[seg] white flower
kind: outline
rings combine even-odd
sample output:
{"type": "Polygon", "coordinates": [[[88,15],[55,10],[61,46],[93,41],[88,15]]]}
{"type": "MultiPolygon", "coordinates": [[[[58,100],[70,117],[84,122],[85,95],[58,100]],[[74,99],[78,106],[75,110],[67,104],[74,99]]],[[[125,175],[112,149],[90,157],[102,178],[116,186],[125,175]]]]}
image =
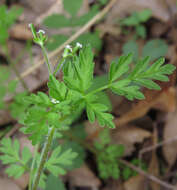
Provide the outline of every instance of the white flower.
{"type": "Polygon", "coordinates": [[[82,43],[81,45],[78,41],[76,44],[77,47],[82,48],[82,43]]]}
{"type": "Polygon", "coordinates": [[[44,30],[40,30],[36,33],[41,33],[45,34],[45,31],[44,30]]]}
{"type": "Polygon", "coordinates": [[[32,24],[33,23],[29,23],[28,26],[30,28],[32,24]]]}
{"type": "Polygon", "coordinates": [[[66,47],[65,48],[70,50],[72,53],[72,47],[70,45],[66,45],[66,47]]]}
{"type": "Polygon", "coordinates": [[[57,100],[53,98],[52,97],[51,101],[53,104],[57,104],[61,102],[57,100]]]}

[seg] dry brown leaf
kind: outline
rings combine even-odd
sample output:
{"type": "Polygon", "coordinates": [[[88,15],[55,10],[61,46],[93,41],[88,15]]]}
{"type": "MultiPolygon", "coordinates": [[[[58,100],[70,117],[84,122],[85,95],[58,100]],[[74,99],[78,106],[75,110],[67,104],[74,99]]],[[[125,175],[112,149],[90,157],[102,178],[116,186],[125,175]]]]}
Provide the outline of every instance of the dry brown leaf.
{"type": "Polygon", "coordinates": [[[156,108],[160,109],[164,111],[174,111],[176,107],[176,103],[175,96],[176,98],[176,93],[173,87],[171,87],[161,92],[162,93],[147,90],[145,93],[145,95],[146,99],[139,102],[128,112],[121,117],[116,119],[115,120],[116,127],[117,126],[123,125],[131,121],[139,118],[143,116],[152,108],[156,108]]]}
{"type": "Polygon", "coordinates": [[[176,0],[165,0],[166,3],[168,7],[170,12],[171,12],[172,15],[177,13],[177,11],[176,0]]]}
{"type": "Polygon", "coordinates": [[[54,4],[50,6],[47,11],[44,12],[40,15],[38,17],[35,21],[35,24],[39,24],[42,23],[42,22],[46,17],[51,15],[54,14],[59,14],[63,12],[62,0],[61,2],[61,0],[57,0],[53,3],[54,4]]]}
{"type": "Polygon", "coordinates": [[[123,184],[121,180],[108,180],[108,183],[107,181],[106,186],[101,190],[124,190],[123,184]]]}
{"type": "Polygon", "coordinates": [[[151,107],[162,111],[169,112],[174,112],[176,108],[176,89],[174,87],[170,87],[168,90],[163,92],[157,101],[157,102],[151,107]]]}
{"type": "Polygon", "coordinates": [[[10,37],[14,38],[18,40],[28,40],[33,38],[31,31],[30,32],[29,28],[27,24],[18,24],[14,25],[11,29],[10,27],[9,33],[10,37]]]}
{"type": "Polygon", "coordinates": [[[147,138],[151,137],[151,133],[146,130],[139,128],[135,126],[124,126],[126,127],[119,128],[116,130],[112,131],[112,139],[113,143],[119,144],[123,144],[125,147],[125,153],[124,153],[126,156],[131,154],[134,150],[135,149],[134,144],[136,143],[140,143],[146,138],[147,138]]]}
{"type": "MultiPolygon", "coordinates": [[[[127,14],[131,14],[133,12],[142,10],[147,8],[152,10],[152,13],[153,17],[154,17],[161,20],[162,21],[167,21],[170,19],[171,13],[170,11],[169,13],[169,9],[168,5],[165,0],[132,0],[119,0],[114,6],[112,10],[108,16],[106,20],[106,22],[111,23],[115,22],[119,18],[125,17],[127,14]]],[[[174,4],[173,4],[174,7],[176,5],[174,4]]],[[[172,5],[172,3],[170,4],[172,5]]],[[[175,11],[176,13],[176,10],[175,11]]]]}
{"type": "Polygon", "coordinates": [[[21,190],[21,188],[16,185],[16,184],[12,182],[12,180],[5,178],[0,178],[0,190],[21,190]]]}
{"type": "Polygon", "coordinates": [[[83,124],[85,125],[85,130],[88,135],[89,136],[93,134],[98,130],[100,129],[100,126],[96,120],[94,123],[89,123],[91,122],[87,121],[83,124]]]}
{"type": "Polygon", "coordinates": [[[3,124],[8,124],[11,120],[12,122],[12,117],[11,117],[9,112],[5,110],[0,110],[0,126],[5,125],[3,124]]]}
{"type": "Polygon", "coordinates": [[[30,174],[27,173],[23,174],[20,178],[16,179],[12,179],[14,183],[18,185],[21,189],[24,189],[28,186],[29,182],[29,175],[30,174]]]}
{"type": "Polygon", "coordinates": [[[156,38],[160,37],[160,36],[166,32],[167,32],[168,28],[168,25],[164,25],[164,23],[160,22],[154,22],[156,23],[152,23],[150,30],[151,35],[156,38]]]}
{"type": "MultiPolygon", "coordinates": [[[[166,141],[177,136],[177,109],[174,113],[170,113],[167,115],[166,122],[164,130],[164,141],[166,141]]],[[[169,144],[165,144],[163,147],[163,151],[165,158],[167,161],[169,165],[169,166],[173,165],[177,157],[177,140],[174,140],[174,142],[172,142],[169,144]]]]}
{"type": "MultiPolygon", "coordinates": [[[[134,150],[135,149],[134,144],[136,143],[140,143],[146,138],[147,138],[151,137],[151,133],[149,131],[139,128],[135,126],[123,126],[125,127],[118,128],[114,130],[112,130],[112,135],[111,133],[112,138],[112,142],[118,144],[123,144],[125,147],[125,155],[130,155],[134,150]]],[[[98,139],[99,132],[103,129],[99,126],[98,122],[96,122],[92,124],[88,122],[86,122],[85,125],[85,129],[88,135],[88,139],[87,140],[92,142],[98,139]]]]}
{"type": "Polygon", "coordinates": [[[146,190],[145,187],[145,177],[141,175],[137,175],[137,176],[132,177],[124,183],[124,189],[127,190],[146,190]]]}
{"type": "Polygon", "coordinates": [[[5,4],[5,0],[1,0],[0,5],[1,5],[5,4]]]}
{"type": "Polygon", "coordinates": [[[32,0],[34,1],[28,0],[19,0],[20,5],[21,4],[25,6],[23,7],[29,7],[32,13],[35,13],[40,14],[46,12],[52,4],[53,4],[57,1],[59,0],[32,0]]]}
{"type": "Polygon", "coordinates": [[[67,175],[69,178],[69,180],[71,184],[71,186],[78,187],[90,187],[94,189],[98,189],[98,188],[101,184],[101,182],[100,181],[88,167],[89,166],[83,165],[81,168],[75,169],[68,173],[67,175]]]}

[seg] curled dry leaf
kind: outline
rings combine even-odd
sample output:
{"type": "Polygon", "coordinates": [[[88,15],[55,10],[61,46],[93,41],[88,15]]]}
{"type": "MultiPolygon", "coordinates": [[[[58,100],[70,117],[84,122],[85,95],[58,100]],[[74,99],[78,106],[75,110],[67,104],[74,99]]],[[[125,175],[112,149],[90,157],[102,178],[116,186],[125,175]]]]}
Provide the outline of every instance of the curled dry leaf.
{"type": "Polygon", "coordinates": [[[67,175],[69,178],[69,180],[71,184],[71,186],[76,187],[89,187],[93,189],[98,189],[98,188],[101,184],[101,182],[100,181],[88,167],[89,166],[83,165],[81,168],[75,169],[68,173],[67,175]]]}
{"type": "Polygon", "coordinates": [[[115,119],[116,126],[120,126],[125,124],[133,120],[140,118],[146,114],[151,108],[154,108],[159,109],[165,111],[169,111],[173,112],[175,110],[176,106],[176,90],[172,87],[168,87],[170,88],[165,89],[160,92],[151,91],[147,90],[145,92],[146,99],[138,102],[133,108],[122,116],[122,117],[115,119]]]}
{"type": "MultiPolygon", "coordinates": [[[[162,140],[166,141],[171,139],[177,137],[177,110],[173,113],[169,113],[166,118],[166,122],[164,130],[164,139],[162,140]]],[[[169,166],[173,165],[177,157],[177,141],[175,138],[174,141],[168,144],[165,144],[163,147],[163,151],[165,158],[169,165],[169,166]]]]}
{"type": "Polygon", "coordinates": [[[130,155],[134,150],[135,149],[134,144],[136,143],[140,143],[146,138],[147,138],[151,137],[151,133],[146,130],[139,128],[135,126],[130,126],[132,125],[128,126],[127,126],[119,128],[116,130],[112,131],[112,139],[113,143],[119,144],[123,144],[125,147],[125,151],[124,155],[130,155]]]}
{"type": "Polygon", "coordinates": [[[145,177],[139,174],[139,175],[131,177],[131,178],[124,183],[124,189],[127,190],[140,190],[144,189],[145,185],[145,177]]]}
{"type": "Polygon", "coordinates": [[[176,108],[176,89],[174,87],[170,87],[170,88],[163,92],[157,101],[156,104],[155,103],[152,107],[159,110],[167,112],[174,112],[176,108]]]}
{"type": "Polygon", "coordinates": [[[12,183],[12,180],[5,178],[0,178],[0,190],[13,190],[11,189],[16,190],[21,190],[21,188],[17,186],[13,181],[12,183]]]}
{"type": "MultiPolygon", "coordinates": [[[[144,139],[147,138],[151,137],[151,133],[149,131],[139,128],[135,126],[129,125],[128,127],[128,125],[114,130],[112,130],[111,137],[113,143],[119,144],[123,144],[125,147],[125,151],[124,155],[130,155],[134,150],[135,149],[134,144],[143,142],[144,139]]],[[[100,128],[99,124],[96,122],[92,124],[90,124],[89,122],[85,124],[85,129],[88,135],[88,140],[93,141],[97,140],[99,133],[100,132],[102,128],[100,128]]]]}

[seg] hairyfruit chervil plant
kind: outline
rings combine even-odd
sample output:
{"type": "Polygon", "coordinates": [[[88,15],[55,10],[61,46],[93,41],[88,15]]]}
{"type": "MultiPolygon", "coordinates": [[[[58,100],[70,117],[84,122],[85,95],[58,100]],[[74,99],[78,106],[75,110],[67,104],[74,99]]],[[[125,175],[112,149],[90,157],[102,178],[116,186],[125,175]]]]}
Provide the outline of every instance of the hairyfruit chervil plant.
{"type": "MultiPolygon", "coordinates": [[[[49,76],[49,80],[48,85],[49,95],[42,92],[35,94],[30,94],[23,98],[23,104],[26,106],[22,115],[20,121],[24,126],[22,130],[25,134],[30,134],[29,137],[36,149],[33,156],[26,146],[19,154],[19,144],[18,140],[13,141],[8,138],[4,138],[1,142],[0,152],[3,153],[0,157],[3,163],[10,165],[6,170],[8,175],[18,178],[25,172],[30,172],[29,190],[35,190],[39,187],[45,187],[46,171],[51,173],[55,176],[67,173],[65,167],[72,164],[73,159],[78,155],[70,149],[62,152],[62,145],[58,146],[49,154],[53,139],[59,136],[62,137],[63,131],[68,129],[73,120],[73,116],[79,107],[85,108],[89,121],[93,122],[98,119],[100,126],[106,126],[110,128],[115,128],[112,114],[108,113],[108,108],[106,105],[99,103],[98,96],[99,92],[109,89],[118,95],[124,96],[130,100],[137,99],[141,100],[145,98],[143,94],[140,90],[143,87],[156,90],[160,90],[160,86],[152,80],[169,81],[166,75],[170,75],[176,68],[170,64],[164,64],[165,59],[161,58],[151,65],[149,56],[139,60],[137,64],[132,68],[129,67],[132,61],[133,56],[131,53],[120,57],[117,62],[113,61],[110,67],[108,80],[106,85],[96,89],[90,90],[93,80],[94,64],[93,60],[94,56],[90,46],[83,47],[78,42],[75,47],[66,46],[62,57],[55,69],[53,69],[48,57],[45,47],[45,43],[47,38],[44,31],[40,30],[37,32],[32,24],[29,24],[34,38],[34,42],[41,47],[48,70],[49,76]],[[63,72],[62,81],[57,80],[56,74],[61,71],[63,72]],[[43,141],[43,137],[46,137],[41,153],[38,152],[39,146],[43,141]]],[[[98,158],[98,162],[100,170],[104,169],[103,178],[112,174],[105,174],[108,170],[103,165],[104,159],[115,162],[115,158],[120,156],[122,150],[122,146],[118,154],[114,154],[111,158],[109,154],[119,149],[113,145],[106,148],[106,154],[101,154],[98,158]],[[110,158],[106,159],[107,155],[110,158]]],[[[98,144],[95,146],[98,152],[103,149],[107,142],[100,146],[98,144]]],[[[114,170],[115,174],[114,176],[118,176],[114,170]]]]}

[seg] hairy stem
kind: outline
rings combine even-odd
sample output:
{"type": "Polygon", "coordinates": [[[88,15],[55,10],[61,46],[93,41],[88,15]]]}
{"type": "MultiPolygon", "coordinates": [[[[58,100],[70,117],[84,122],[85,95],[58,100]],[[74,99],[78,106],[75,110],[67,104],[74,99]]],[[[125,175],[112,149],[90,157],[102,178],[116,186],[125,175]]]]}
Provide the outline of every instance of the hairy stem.
{"type": "Polygon", "coordinates": [[[27,189],[31,190],[32,188],[32,181],[34,174],[34,167],[36,163],[36,157],[38,150],[39,145],[36,145],[35,148],[34,154],[34,158],[33,158],[31,167],[30,171],[29,184],[29,188],[27,189]]]}
{"type": "Polygon", "coordinates": [[[92,91],[85,95],[88,96],[94,94],[107,89],[109,88],[109,85],[105,85],[97,89],[92,91]]]}
{"type": "Polygon", "coordinates": [[[44,46],[41,45],[42,52],[47,66],[49,74],[50,76],[52,73],[52,71],[50,65],[49,59],[47,53],[47,52],[44,46]]]}
{"type": "Polygon", "coordinates": [[[54,76],[58,73],[56,72],[60,72],[61,69],[65,62],[65,59],[63,57],[62,59],[58,64],[53,74],[54,76]]]}
{"type": "Polygon", "coordinates": [[[40,180],[40,178],[42,174],[44,167],[48,154],[49,151],[52,143],[55,130],[55,128],[53,127],[49,129],[48,135],[42,151],[42,152],[39,165],[35,176],[34,178],[32,190],[37,190],[38,185],[40,180]]]}

